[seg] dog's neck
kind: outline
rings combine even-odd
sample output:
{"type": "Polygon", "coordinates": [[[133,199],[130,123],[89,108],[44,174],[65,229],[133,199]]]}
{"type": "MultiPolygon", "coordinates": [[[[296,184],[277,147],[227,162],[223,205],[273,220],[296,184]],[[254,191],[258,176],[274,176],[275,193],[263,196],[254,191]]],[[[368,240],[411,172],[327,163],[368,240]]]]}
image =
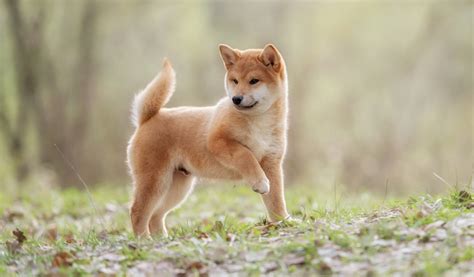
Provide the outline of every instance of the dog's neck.
{"type": "Polygon", "coordinates": [[[281,97],[276,100],[268,110],[266,113],[271,112],[269,113],[274,113],[280,115],[280,116],[285,118],[287,117],[288,109],[288,102],[287,98],[288,98],[286,91],[281,97]]]}

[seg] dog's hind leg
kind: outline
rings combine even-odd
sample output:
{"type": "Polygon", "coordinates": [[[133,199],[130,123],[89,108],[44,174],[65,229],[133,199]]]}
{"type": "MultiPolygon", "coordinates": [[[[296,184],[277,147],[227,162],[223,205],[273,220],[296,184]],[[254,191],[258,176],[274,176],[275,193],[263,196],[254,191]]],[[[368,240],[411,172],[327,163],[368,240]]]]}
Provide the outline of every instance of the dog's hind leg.
{"type": "Polygon", "coordinates": [[[157,205],[164,201],[166,193],[170,185],[172,179],[173,169],[164,167],[160,167],[162,168],[153,172],[144,172],[135,175],[135,186],[134,197],[130,212],[131,219],[133,230],[136,236],[141,237],[148,237],[150,233],[148,226],[151,216],[157,205]]]}
{"type": "Polygon", "coordinates": [[[165,222],[166,217],[169,212],[180,205],[187,197],[191,192],[194,185],[195,178],[180,171],[175,171],[173,175],[173,180],[167,192],[165,197],[161,203],[157,206],[150,221],[149,225],[150,233],[154,235],[160,234],[167,237],[167,231],[166,227],[165,222]]]}

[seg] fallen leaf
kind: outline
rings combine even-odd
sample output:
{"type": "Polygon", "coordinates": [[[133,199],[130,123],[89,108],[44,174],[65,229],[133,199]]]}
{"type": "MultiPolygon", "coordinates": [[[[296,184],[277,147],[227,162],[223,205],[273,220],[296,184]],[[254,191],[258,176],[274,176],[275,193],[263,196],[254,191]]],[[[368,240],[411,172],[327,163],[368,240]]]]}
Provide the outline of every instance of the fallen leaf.
{"type": "Polygon", "coordinates": [[[321,247],[325,244],[324,243],[323,241],[319,239],[315,239],[314,244],[316,247],[321,247]]]}
{"type": "Polygon", "coordinates": [[[206,273],[207,271],[207,266],[203,263],[199,261],[197,261],[190,263],[186,268],[186,272],[188,273],[192,273],[197,271],[201,276],[202,273],[202,275],[206,273]]]}
{"type": "Polygon", "coordinates": [[[58,233],[57,232],[57,228],[54,224],[53,226],[50,226],[46,231],[46,237],[49,241],[53,241],[53,242],[57,240],[58,233]]]}
{"type": "Polygon", "coordinates": [[[396,241],[394,240],[389,240],[379,239],[377,238],[372,241],[371,245],[375,247],[392,247],[396,245],[396,241]]]}
{"type": "Polygon", "coordinates": [[[252,252],[248,252],[244,254],[244,257],[247,262],[255,262],[264,260],[266,258],[268,251],[260,251],[258,252],[254,251],[252,252]]]}
{"type": "Polygon", "coordinates": [[[229,265],[225,265],[225,269],[226,268],[228,272],[238,272],[243,270],[244,268],[244,266],[240,264],[227,264],[229,265]]]}
{"type": "Polygon", "coordinates": [[[129,243],[128,242],[127,247],[132,250],[136,250],[138,248],[136,244],[134,243],[129,243]]]}
{"type": "Polygon", "coordinates": [[[467,228],[471,226],[474,226],[474,214],[466,214],[456,218],[453,222],[459,227],[463,228],[467,228]]]}
{"type": "Polygon", "coordinates": [[[109,233],[105,230],[103,230],[98,233],[98,238],[102,240],[107,240],[109,236],[109,233]]]}
{"type": "MultiPolygon", "coordinates": [[[[143,261],[136,264],[131,268],[130,268],[125,276],[174,276],[178,273],[175,271],[174,265],[172,262],[164,260],[159,262],[149,262],[143,261]]],[[[180,270],[179,274],[180,273],[184,275],[187,272],[184,270],[180,270]]]]}
{"type": "Polygon", "coordinates": [[[209,235],[208,234],[204,232],[201,232],[196,236],[200,239],[209,239],[209,235]]]}
{"type": "Polygon", "coordinates": [[[76,239],[75,241],[73,234],[71,233],[69,233],[63,236],[65,242],[69,244],[76,243],[76,239]]]}
{"type": "Polygon", "coordinates": [[[332,258],[337,256],[339,252],[339,247],[336,246],[331,244],[327,244],[329,245],[326,245],[317,249],[318,255],[320,255],[322,257],[332,258]]]}
{"type": "Polygon", "coordinates": [[[107,260],[113,262],[119,262],[125,260],[123,259],[127,259],[124,256],[113,253],[108,253],[101,256],[102,259],[107,260]]]}
{"type": "Polygon", "coordinates": [[[329,264],[324,261],[320,261],[318,264],[318,266],[319,270],[324,272],[327,273],[331,272],[332,270],[329,264]]]}
{"type": "Polygon", "coordinates": [[[296,265],[301,265],[305,264],[305,257],[303,256],[289,255],[284,258],[284,261],[287,266],[296,265]]]}
{"type": "Polygon", "coordinates": [[[224,226],[223,222],[218,220],[219,221],[216,221],[212,229],[214,231],[220,234],[223,232],[224,232],[224,226]]]}
{"type": "Polygon", "coordinates": [[[437,220],[439,221],[436,221],[432,223],[425,226],[424,229],[427,231],[429,231],[433,229],[436,229],[443,226],[445,223],[445,222],[441,220],[437,220]]]}
{"type": "Polygon", "coordinates": [[[443,241],[443,240],[447,239],[448,235],[446,230],[444,229],[437,229],[431,237],[431,241],[443,241]]]}
{"type": "Polygon", "coordinates": [[[113,264],[107,267],[104,267],[99,270],[100,273],[103,273],[98,275],[100,276],[116,276],[120,271],[120,265],[118,264],[113,264]]]}
{"type": "Polygon", "coordinates": [[[27,239],[23,232],[17,228],[13,231],[12,232],[14,236],[15,236],[17,241],[20,245],[24,243],[23,242],[27,240],[27,239]]]}
{"type": "Polygon", "coordinates": [[[5,242],[7,251],[11,254],[17,254],[21,249],[21,244],[17,241],[7,241],[5,242]]]}
{"type": "Polygon", "coordinates": [[[418,211],[416,214],[416,218],[419,219],[426,217],[428,214],[425,210],[421,209],[423,210],[418,211]]]}
{"type": "Polygon", "coordinates": [[[68,267],[72,265],[73,261],[73,257],[70,253],[62,251],[57,253],[56,253],[53,259],[52,264],[53,267],[68,267]]]}
{"type": "Polygon", "coordinates": [[[470,193],[466,191],[462,190],[463,191],[460,191],[458,195],[458,200],[459,198],[460,202],[464,202],[471,201],[472,199],[472,197],[470,193]]]}
{"type": "Polygon", "coordinates": [[[226,241],[230,242],[232,244],[234,241],[236,236],[235,235],[231,233],[227,233],[226,237],[226,241]]]}
{"type": "Polygon", "coordinates": [[[261,226],[257,226],[254,228],[260,231],[261,231],[261,235],[264,235],[269,233],[269,231],[277,229],[278,225],[277,223],[267,223],[261,226]]]}
{"type": "Polygon", "coordinates": [[[221,264],[225,262],[226,261],[228,256],[228,251],[224,248],[219,248],[221,247],[213,249],[213,251],[208,251],[205,256],[206,260],[211,260],[215,263],[217,264],[221,264]]]}
{"type": "Polygon", "coordinates": [[[267,273],[277,270],[279,267],[278,263],[274,261],[266,263],[265,263],[261,266],[264,273],[267,273]]]}
{"type": "Polygon", "coordinates": [[[8,222],[13,222],[15,218],[23,218],[24,216],[25,215],[21,212],[17,211],[12,211],[6,210],[3,217],[8,222]]]}
{"type": "Polygon", "coordinates": [[[109,236],[110,235],[119,235],[123,232],[121,230],[117,229],[113,229],[111,230],[110,230],[107,232],[109,236]]]}
{"type": "Polygon", "coordinates": [[[426,243],[430,241],[431,235],[427,233],[426,233],[420,238],[420,242],[426,243]]]}

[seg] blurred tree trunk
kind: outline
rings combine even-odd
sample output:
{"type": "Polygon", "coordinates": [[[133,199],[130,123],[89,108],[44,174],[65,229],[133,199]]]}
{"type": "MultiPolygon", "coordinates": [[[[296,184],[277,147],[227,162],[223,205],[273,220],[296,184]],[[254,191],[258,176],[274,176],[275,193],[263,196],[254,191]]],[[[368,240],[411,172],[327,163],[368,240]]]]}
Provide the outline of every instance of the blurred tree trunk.
{"type": "Polygon", "coordinates": [[[55,65],[54,54],[44,61],[43,65],[44,79],[48,80],[47,93],[45,102],[52,103],[50,107],[51,117],[37,125],[39,134],[42,130],[48,130],[40,141],[40,160],[42,164],[50,165],[57,173],[61,186],[68,186],[71,182],[76,183],[74,174],[61,158],[53,146],[56,145],[64,154],[78,169],[82,166],[90,166],[85,164],[86,158],[85,145],[90,118],[91,95],[93,95],[95,70],[94,57],[97,23],[97,5],[95,1],[89,0],[84,2],[83,10],[79,20],[79,33],[74,54],[78,57],[74,68],[73,79],[61,88],[56,77],[58,69],[55,65]]]}
{"type": "Polygon", "coordinates": [[[25,151],[25,142],[29,118],[32,113],[41,113],[41,108],[37,105],[38,97],[38,71],[37,64],[41,49],[40,45],[41,41],[42,22],[43,18],[41,14],[44,10],[39,10],[38,16],[35,17],[31,24],[27,24],[20,10],[18,1],[14,0],[5,0],[10,31],[12,35],[13,50],[13,54],[15,62],[16,80],[18,92],[17,93],[18,100],[17,115],[15,119],[9,118],[6,107],[1,111],[0,116],[5,127],[2,129],[9,145],[9,151],[14,163],[17,178],[20,182],[29,176],[30,172],[31,162],[25,151]]]}
{"type": "Polygon", "coordinates": [[[20,1],[14,0],[4,0],[5,4],[12,41],[13,56],[15,61],[16,95],[18,104],[16,118],[9,114],[4,102],[0,102],[0,123],[5,126],[1,128],[9,146],[10,154],[13,160],[18,181],[23,181],[30,173],[32,167],[36,165],[50,167],[55,171],[61,185],[66,185],[72,180],[73,174],[55,150],[55,143],[73,163],[80,163],[84,160],[85,154],[83,150],[89,122],[89,107],[91,103],[91,96],[94,88],[93,79],[95,72],[94,59],[93,55],[95,47],[97,15],[97,6],[95,1],[88,0],[83,3],[82,11],[79,15],[79,33],[74,49],[75,53],[47,53],[52,48],[49,41],[43,40],[46,3],[42,1],[28,4],[35,5],[35,15],[31,16],[21,9],[20,1]],[[65,68],[61,66],[61,56],[68,54],[74,55],[78,58],[74,70],[73,79],[65,83],[55,77],[65,68]],[[31,130],[37,140],[39,161],[34,159],[26,151],[26,136],[31,130]],[[35,128],[28,129],[30,125],[35,128]]]}

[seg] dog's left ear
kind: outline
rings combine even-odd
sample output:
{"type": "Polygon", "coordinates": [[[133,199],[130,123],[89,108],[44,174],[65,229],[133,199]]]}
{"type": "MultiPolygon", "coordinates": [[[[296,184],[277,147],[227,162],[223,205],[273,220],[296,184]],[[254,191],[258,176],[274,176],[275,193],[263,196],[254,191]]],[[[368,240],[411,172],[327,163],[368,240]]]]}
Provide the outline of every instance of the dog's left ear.
{"type": "Polygon", "coordinates": [[[264,48],[262,52],[258,57],[259,59],[265,66],[270,67],[277,72],[281,69],[281,56],[279,52],[275,46],[271,44],[267,44],[264,48]]]}

